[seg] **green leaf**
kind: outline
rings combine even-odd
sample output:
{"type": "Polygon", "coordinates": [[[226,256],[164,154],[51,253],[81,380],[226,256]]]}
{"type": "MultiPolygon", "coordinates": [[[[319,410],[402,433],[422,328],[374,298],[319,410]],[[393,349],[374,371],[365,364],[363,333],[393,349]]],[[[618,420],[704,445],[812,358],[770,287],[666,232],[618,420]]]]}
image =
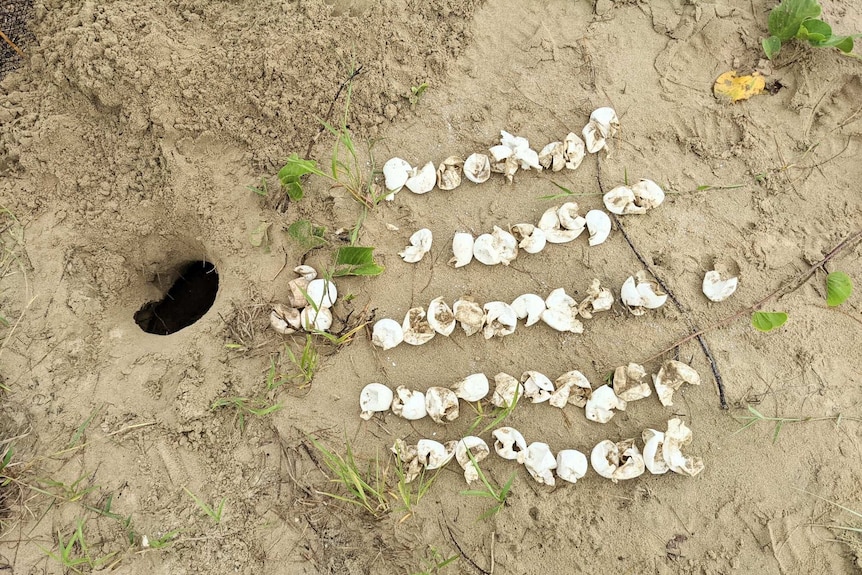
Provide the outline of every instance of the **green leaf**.
{"type": "Polygon", "coordinates": [[[800,27],[796,37],[803,40],[807,40],[814,45],[818,45],[832,36],[832,30],[830,25],[821,20],[815,19],[811,19],[805,21],[800,27]]]}
{"type": "Polygon", "coordinates": [[[373,261],[373,253],[374,247],[345,246],[338,249],[336,255],[336,269],[332,276],[336,277],[349,275],[364,276],[374,276],[378,275],[384,271],[384,267],[373,261]]]}
{"type": "Polygon", "coordinates": [[[783,325],[787,321],[788,317],[786,313],[782,312],[763,312],[757,311],[752,314],[751,323],[758,330],[764,332],[768,332],[783,325]]]}
{"type": "Polygon", "coordinates": [[[844,53],[848,53],[852,52],[854,45],[854,38],[860,37],[860,35],[855,35],[843,36],[839,35],[837,36],[832,36],[824,41],[815,45],[819,47],[835,47],[844,53]]]}
{"type": "Polygon", "coordinates": [[[775,54],[779,53],[781,46],[781,40],[776,36],[771,36],[762,40],[762,45],[767,58],[771,60],[775,54]]]}
{"type": "Polygon", "coordinates": [[[827,295],[827,306],[832,307],[840,305],[849,298],[852,293],[852,282],[849,276],[845,272],[837,271],[828,274],[826,279],[827,295]]]}
{"type": "Polygon", "coordinates": [[[783,0],[779,6],[773,8],[768,17],[768,29],[771,36],[777,37],[780,41],[784,42],[796,36],[804,21],[818,18],[821,13],[821,8],[817,0],[783,0]]]}
{"type": "Polygon", "coordinates": [[[327,176],[318,168],[313,160],[305,160],[300,158],[294,153],[287,159],[287,163],[278,173],[279,180],[285,188],[288,195],[292,200],[297,201],[303,197],[303,190],[301,185],[300,178],[308,174],[313,174],[325,177],[327,176]]]}

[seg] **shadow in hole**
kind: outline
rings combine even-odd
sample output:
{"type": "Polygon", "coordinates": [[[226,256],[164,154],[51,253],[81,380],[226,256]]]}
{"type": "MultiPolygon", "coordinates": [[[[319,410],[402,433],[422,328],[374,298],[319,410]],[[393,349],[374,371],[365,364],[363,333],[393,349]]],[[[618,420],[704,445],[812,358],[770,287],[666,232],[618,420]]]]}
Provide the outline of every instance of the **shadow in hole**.
{"type": "Polygon", "coordinates": [[[146,303],[134,316],[135,321],[145,332],[158,335],[169,335],[193,324],[203,317],[211,307],[217,294],[219,285],[219,277],[215,267],[212,263],[204,261],[195,261],[187,264],[180,270],[179,276],[161,301],[146,303]]]}

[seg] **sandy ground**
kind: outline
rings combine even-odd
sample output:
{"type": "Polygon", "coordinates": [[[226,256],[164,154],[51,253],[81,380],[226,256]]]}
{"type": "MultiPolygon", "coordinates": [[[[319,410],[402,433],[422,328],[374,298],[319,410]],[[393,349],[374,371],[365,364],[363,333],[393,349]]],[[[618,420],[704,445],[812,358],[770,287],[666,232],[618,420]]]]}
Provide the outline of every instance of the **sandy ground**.
{"type": "MultiPolygon", "coordinates": [[[[91,562],[76,568],[124,573],[432,573],[444,558],[458,557],[440,573],[855,573],[862,567],[860,536],[830,526],[862,527],[860,519],[823,500],[862,511],[860,325],[858,294],[837,310],[826,308],[823,269],[797,287],[793,279],[862,227],[862,85],[859,60],[791,44],[771,64],[761,59],[769,2],[508,2],[434,1],[88,2],[36,1],[28,63],[0,81],[0,196],[4,255],[0,310],[9,325],[0,328],[0,454],[13,445],[8,485],[0,484],[0,574],[62,573],[55,556],[81,520],[91,562]],[[559,286],[580,300],[594,277],[615,290],[643,266],[617,228],[605,244],[590,248],[583,237],[502,266],[447,267],[453,233],[538,221],[561,184],[576,193],[582,211],[601,207],[601,191],[642,176],[659,182],[668,193],[666,203],[648,214],[620,219],[634,246],[681,302],[636,318],[619,306],[586,322],[585,334],[560,335],[541,324],[492,341],[460,334],[381,352],[363,331],[341,348],[316,338],[319,362],[311,384],[290,383],[266,392],[267,370],[295,373],[284,348],[300,353],[305,337],[282,337],[266,327],[269,304],[285,300],[292,267],[303,261],[324,270],[363,212],[346,191],[312,176],[301,202],[282,202],[274,174],[292,152],[328,164],[334,141],[317,119],[338,120],[346,101],[342,83],[358,68],[348,115],[365,174],[396,154],[415,165],[488,149],[504,129],[529,138],[537,148],[581,129],[595,107],[611,105],[622,121],[610,154],[590,155],[577,171],[518,173],[510,186],[497,175],[484,185],[418,196],[405,191],[367,211],[358,236],[387,269],[380,277],[340,279],[335,330],[424,306],[435,297],[509,301],[526,292],[545,295],[559,286]],[[705,381],[679,393],[672,409],[645,398],[603,425],[585,420],[581,409],[522,404],[505,420],[531,440],[587,452],[602,439],[621,440],[680,416],[695,432],[690,451],[704,459],[706,470],[695,478],[672,474],[612,483],[591,472],[575,485],[538,486],[521,466],[492,456],[482,468],[499,485],[516,473],[507,505],[491,518],[478,520],[490,502],[467,495],[459,468],[450,463],[409,513],[391,493],[379,518],[320,492],[345,493],[329,481],[322,454],[309,442],[312,435],[343,455],[349,441],[361,468],[376,457],[392,478],[388,448],[396,438],[458,439],[476,418],[464,403],[460,419],[445,426],[386,415],[362,422],[356,400],[364,384],[448,385],[470,373],[583,371],[595,387],[618,365],[642,360],[651,372],[674,355],[692,364],[705,381]],[[181,263],[206,259],[216,265],[221,285],[212,309],[194,325],[167,337],[143,333],[132,317],[147,302],[162,297],[181,263]],[[743,317],[705,335],[726,387],[727,410],[721,410],[714,374],[696,341],[652,358],[691,332],[732,315],[782,286],[789,288],[767,308],[789,313],[787,325],[769,334],[756,332],[743,317]],[[773,92],[732,106],[712,97],[714,78],[731,69],[763,71],[773,92]],[[713,305],[699,291],[703,274],[717,264],[740,276],[740,288],[730,300],[713,305]],[[210,406],[229,397],[257,397],[282,409],[238,424],[234,410],[210,406]],[[325,227],[329,245],[306,254],[285,230],[300,218],[325,227]],[[433,251],[415,265],[396,255],[421,226],[434,232],[433,251]],[[750,405],[768,417],[813,419],[784,425],[775,441],[770,421],[743,430],[750,405]],[[225,499],[219,524],[202,513],[184,488],[212,505],[225,499]],[[263,223],[271,225],[265,245],[252,246],[251,233],[263,223]],[[174,530],[178,533],[159,549],[141,547],[174,530]],[[268,177],[269,198],[247,190],[268,177]],[[429,85],[419,102],[410,102],[411,86],[429,85]]],[[[824,17],[840,32],[862,31],[862,8],[847,2],[824,2],[824,17]]],[[[859,243],[842,250],[826,266],[862,281],[859,243]]]]}

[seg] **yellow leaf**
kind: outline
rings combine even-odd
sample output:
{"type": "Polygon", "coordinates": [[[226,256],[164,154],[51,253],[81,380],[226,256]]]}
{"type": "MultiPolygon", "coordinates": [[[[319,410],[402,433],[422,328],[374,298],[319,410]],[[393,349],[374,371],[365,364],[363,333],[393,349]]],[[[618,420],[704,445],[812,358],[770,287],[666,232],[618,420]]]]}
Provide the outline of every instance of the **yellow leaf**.
{"type": "Polygon", "coordinates": [[[737,76],[736,71],[728,71],[718,77],[714,85],[714,93],[717,98],[731,102],[735,102],[747,99],[763,92],[765,88],[765,79],[757,72],[749,76],[737,76]]]}

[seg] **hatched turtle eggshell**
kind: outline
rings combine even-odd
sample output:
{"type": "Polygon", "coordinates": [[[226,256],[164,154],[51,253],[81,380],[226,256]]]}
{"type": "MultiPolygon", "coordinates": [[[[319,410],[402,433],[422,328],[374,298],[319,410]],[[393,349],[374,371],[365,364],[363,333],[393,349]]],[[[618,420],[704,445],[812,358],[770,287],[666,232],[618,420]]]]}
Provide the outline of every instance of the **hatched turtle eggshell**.
{"type": "Polygon", "coordinates": [[[566,293],[564,288],[555,288],[548,296],[545,301],[546,307],[550,309],[563,308],[569,309],[577,306],[577,301],[566,293]]]}
{"type": "Polygon", "coordinates": [[[473,246],[473,256],[481,263],[488,265],[495,265],[501,263],[501,254],[495,246],[495,240],[492,235],[486,233],[477,237],[473,246]]]}
{"type": "Polygon", "coordinates": [[[527,444],[522,434],[514,428],[508,427],[502,427],[493,431],[492,435],[495,439],[494,448],[496,453],[501,457],[508,460],[517,460],[520,454],[527,450],[527,444]]]}
{"type": "Polygon", "coordinates": [[[560,332],[568,332],[578,334],[583,333],[583,323],[576,319],[577,309],[571,308],[557,307],[559,308],[549,308],[543,311],[541,315],[541,320],[550,327],[560,332]]]}
{"type": "Polygon", "coordinates": [[[558,214],[558,209],[553,207],[547,209],[540,218],[537,227],[547,232],[549,230],[560,228],[560,222],[558,214]]]}
{"type": "Polygon", "coordinates": [[[418,451],[416,445],[407,445],[401,438],[397,438],[390,449],[401,462],[401,467],[404,473],[404,482],[409,483],[416,479],[422,471],[422,465],[418,458],[418,451]]]}
{"type": "Polygon", "coordinates": [[[510,233],[497,226],[494,226],[492,234],[494,248],[498,251],[500,261],[503,265],[507,265],[517,257],[518,247],[518,242],[514,236],[510,233]]]}
{"type": "Polygon", "coordinates": [[[424,256],[431,249],[433,237],[431,232],[428,228],[423,228],[412,234],[409,241],[411,245],[407,247],[399,254],[406,263],[415,263],[421,260],[424,256]]]}
{"type": "Polygon", "coordinates": [[[586,220],[578,214],[579,205],[574,202],[566,202],[558,210],[558,215],[561,227],[566,230],[577,231],[579,236],[582,233],[586,226],[586,220]]]}
{"type": "Polygon", "coordinates": [[[489,340],[493,337],[502,337],[514,333],[517,325],[517,316],[514,310],[508,303],[496,301],[486,303],[483,308],[485,313],[484,338],[489,340]]]}
{"type": "Polygon", "coordinates": [[[383,350],[387,350],[395,347],[404,341],[404,332],[402,326],[396,320],[385,318],[375,322],[372,332],[372,343],[383,350]]]}
{"type": "Polygon", "coordinates": [[[645,467],[643,458],[635,444],[633,439],[627,439],[616,443],[610,440],[605,440],[596,445],[591,453],[590,462],[593,468],[602,476],[610,479],[615,483],[621,480],[631,479],[644,473],[645,467]]]}
{"type": "Polygon", "coordinates": [[[533,442],[527,448],[527,450],[518,454],[517,461],[523,464],[530,474],[538,483],[553,486],[555,485],[555,479],[552,471],[557,468],[557,461],[550,449],[548,444],[540,442],[533,442]]]}
{"type": "Polygon", "coordinates": [[[394,414],[408,420],[417,420],[427,416],[425,396],[422,392],[411,390],[400,384],[396,389],[393,398],[391,409],[394,414]]]}
{"type": "Polygon", "coordinates": [[[311,266],[303,264],[298,266],[294,268],[294,272],[304,279],[309,282],[317,278],[317,271],[311,266]]]}
{"type": "Polygon", "coordinates": [[[444,466],[455,456],[454,441],[450,447],[434,440],[424,439],[420,439],[417,443],[416,449],[419,462],[428,470],[434,470],[444,466]]]}
{"type": "Polygon", "coordinates": [[[586,215],[586,225],[590,234],[589,241],[589,245],[593,246],[601,244],[605,242],[609,235],[611,230],[611,221],[609,217],[604,211],[598,210],[589,210],[586,215]]]}
{"type": "Polygon", "coordinates": [[[284,335],[288,335],[292,334],[301,327],[301,315],[299,310],[293,307],[279,303],[274,305],[270,315],[270,323],[274,330],[284,335]]]}
{"type": "Polygon", "coordinates": [[[403,341],[411,345],[421,345],[431,340],[434,336],[435,332],[431,327],[426,319],[426,314],[423,308],[419,307],[415,307],[408,311],[402,324],[402,328],[404,335],[403,341]]]}
{"type": "Polygon", "coordinates": [[[479,401],[487,396],[489,389],[489,381],[487,377],[484,373],[476,373],[468,376],[452,385],[452,389],[457,397],[469,402],[479,401]]]}
{"type": "Polygon", "coordinates": [[[686,364],[675,360],[667,360],[662,365],[657,375],[652,376],[657,395],[663,406],[672,406],[673,393],[677,390],[685,383],[693,385],[700,385],[701,379],[698,373],[692,368],[686,364]]]}
{"type": "Polygon", "coordinates": [[[664,202],[665,194],[661,188],[654,182],[648,179],[641,179],[631,187],[637,206],[647,210],[657,207],[664,202]]]}
{"type": "Polygon", "coordinates": [[[569,133],[564,140],[565,152],[564,150],[565,167],[572,170],[577,169],[582,162],[585,156],[585,145],[582,139],[574,133],[569,133]]]}
{"type": "Polygon", "coordinates": [[[535,294],[523,294],[514,300],[511,305],[518,319],[526,319],[525,326],[529,326],[533,325],[539,321],[542,313],[546,308],[545,301],[539,296],[535,294]]]}
{"type": "Polygon", "coordinates": [[[613,378],[613,389],[615,394],[622,400],[626,402],[633,401],[647,397],[652,394],[649,384],[649,377],[642,365],[634,363],[630,363],[626,366],[620,366],[615,370],[613,378]]]}
{"type": "Polygon", "coordinates": [[[547,144],[538,154],[538,158],[539,162],[544,169],[557,172],[563,169],[566,164],[566,159],[565,154],[566,148],[564,143],[558,141],[547,144]]]}
{"type": "Polygon", "coordinates": [[[562,409],[569,403],[578,407],[584,408],[592,393],[591,385],[587,378],[578,370],[573,370],[563,374],[555,380],[556,391],[552,393],[549,402],[551,405],[562,409]]]}
{"type": "Polygon", "coordinates": [[[634,277],[629,276],[622,285],[621,290],[621,299],[633,315],[638,316],[643,315],[646,311],[644,307],[644,300],[637,288],[634,277]]]}
{"type": "Polygon", "coordinates": [[[668,296],[662,290],[658,283],[649,279],[648,273],[642,270],[636,273],[637,283],[637,290],[643,301],[643,307],[650,309],[655,309],[660,307],[666,303],[668,296]]]}
{"type": "Polygon", "coordinates": [[[469,483],[478,480],[479,476],[473,461],[477,464],[483,460],[489,455],[490,451],[485,441],[479,437],[475,436],[466,436],[456,443],[455,456],[457,461],[464,471],[465,480],[469,483]],[[473,462],[468,455],[468,451],[472,456],[473,462]]]}
{"type": "Polygon", "coordinates": [[[405,182],[406,187],[412,192],[418,194],[423,194],[431,191],[435,186],[437,181],[435,168],[433,162],[428,162],[419,170],[413,170],[414,174],[405,182]]]}
{"type": "Polygon", "coordinates": [[[456,301],[453,305],[453,311],[456,321],[460,323],[462,328],[467,336],[473,335],[483,329],[485,321],[485,313],[481,305],[469,298],[465,297],[456,301]]]}
{"type": "Polygon", "coordinates": [[[376,412],[384,412],[390,409],[394,395],[390,388],[380,383],[370,383],[363,388],[360,395],[361,418],[368,421],[376,412]]]}
{"type": "Polygon", "coordinates": [[[585,408],[585,415],[587,419],[600,423],[607,423],[614,415],[614,410],[624,411],[626,408],[626,402],[617,397],[612,388],[607,385],[603,385],[593,391],[586,403],[585,408]]]}
{"type": "Polygon", "coordinates": [[[692,442],[692,431],[678,418],[674,418],[668,421],[668,428],[665,434],[662,450],[665,463],[673,472],[694,477],[705,468],[701,457],[687,456],[682,454],[681,449],[692,442]]]}
{"type": "Polygon", "coordinates": [[[601,130],[603,136],[608,137],[615,135],[619,127],[619,120],[613,108],[609,107],[600,107],[593,111],[590,116],[590,121],[596,123],[601,130]]]}
{"type": "Polygon", "coordinates": [[[459,406],[458,399],[454,392],[450,389],[442,387],[429,387],[425,393],[426,411],[429,416],[437,423],[443,423],[453,421],[459,416],[459,406]]]}
{"type": "Polygon", "coordinates": [[[486,154],[474,153],[468,157],[464,164],[464,176],[472,182],[479,184],[486,182],[490,177],[491,172],[490,159],[486,154]]]}
{"type": "Polygon", "coordinates": [[[327,279],[316,279],[308,283],[306,292],[310,301],[314,303],[314,306],[325,308],[331,307],[336,301],[338,292],[334,282],[327,279]]]}
{"type": "Polygon", "coordinates": [[[558,452],[556,462],[556,473],[558,477],[573,484],[585,476],[588,469],[588,462],[585,454],[573,449],[569,449],[558,452]]]}
{"type": "Polygon", "coordinates": [[[635,195],[630,187],[624,185],[613,188],[603,196],[603,201],[606,208],[609,212],[619,215],[632,214],[642,214],[646,212],[646,209],[635,204],[635,195]]]}
{"type": "Polygon", "coordinates": [[[738,285],[738,277],[731,277],[726,280],[722,280],[718,271],[713,270],[706,273],[702,285],[702,290],[708,299],[714,302],[720,302],[725,300],[731,296],[736,290],[738,285]]]}
{"type": "Polygon", "coordinates": [[[507,159],[511,157],[514,153],[512,149],[507,146],[503,145],[497,145],[489,148],[490,162],[493,164],[497,164],[503,162],[507,159]]]}
{"type": "Polygon", "coordinates": [[[383,166],[384,184],[387,190],[391,192],[398,192],[405,184],[410,176],[413,169],[409,163],[400,158],[394,157],[387,161],[383,166]]]}
{"type": "Polygon", "coordinates": [[[539,228],[530,224],[523,223],[512,226],[511,232],[518,242],[518,248],[524,249],[527,253],[534,254],[543,250],[547,242],[545,232],[539,228]]]}
{"type": "Polygon", "coordinates": [[[553,392],[555,391],[553,382],[546,376],[536,371],[525,371],[521,378],[524,388],[524,395],[534,403],[541,403],[549,400],[553,392]]]}
{"type": "Polygon", "coordinates": [[[456,324],[454,313],[441,296],[430,301],[427,314],[427,320],[432,329],[441,335],[448,336],[454,331],[456,324]]]}
{"type": "Polygon", "coordinates": [[[495,384],[495,390],[492,396],[491,403],[498,407],[505,408],[510,407],[513,403],[517,403],[524,394],[524,390],[523,386],[517,379],[510,375],[502,372],[494,376],[495,384]]]}
{"type": "Polygon", "coordinates": [[[532,169],[538,171],[542,171],[542,166],[539,159],[538,153],[530,148],[527,148],[523,150],[516,151],[513,156],[519,163],[520,168],[526,170],[532,169]]]}
{"type": "Polygon", "coordinates": [[[456,268],[462,267],[470,263],[473,259],[474,241],[472,234],[465,232],[459,232],[454,235],[452,244],[453,256],[448,263],[456,268]]]}
{"type": "Polygon", "coordinates": [[[663,451],[664,433],[651,429],[645,429],[642,433],[644,444],[643,456],[646,469],[653,475],[659,475],[667,473],[669,469],[663,458],[663,451]]]}
{"type": "Polygon", "coordinates": [[[300,321],[303,328],[307,331],[326,331],[331,327],[333,319],[332,313],[328,307],[322,307],[317,310],[309,306],[300,311],[300,321]]]}
{"type": "Polygon", "coordinates": [[[440,190],[448,191],[457,188],[461,183],[461,167],[463,163],[460,158],[454,156],[450,156],[441,163],[437,170],[437,185],[440,190]]]}

